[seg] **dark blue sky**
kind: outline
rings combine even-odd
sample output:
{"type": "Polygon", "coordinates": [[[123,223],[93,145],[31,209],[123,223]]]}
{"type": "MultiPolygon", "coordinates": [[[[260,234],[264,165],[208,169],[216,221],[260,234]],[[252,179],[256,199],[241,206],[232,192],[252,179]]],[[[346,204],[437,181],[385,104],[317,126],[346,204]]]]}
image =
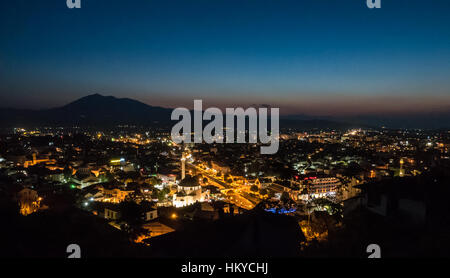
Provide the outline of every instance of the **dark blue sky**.
{"type": "Polygon", "coordinates": [[[71,10],[66,7],[65,0],[15,0],[2,2],[0,10],[0,96],[1,106],[44,108],[62,105],[75,99],[93,93],[135,98],[149,104],[169,107],[192,106],[194,97],[203,99],[206,106],[229,106],[263,104],[281,107],[283,113],[331,114],[443,110],[450,108],[450,2],[445,0],[382,0],[382,9],[368,9],[364,0],[182,0],[82,0],[82,8],[71,10]]]}

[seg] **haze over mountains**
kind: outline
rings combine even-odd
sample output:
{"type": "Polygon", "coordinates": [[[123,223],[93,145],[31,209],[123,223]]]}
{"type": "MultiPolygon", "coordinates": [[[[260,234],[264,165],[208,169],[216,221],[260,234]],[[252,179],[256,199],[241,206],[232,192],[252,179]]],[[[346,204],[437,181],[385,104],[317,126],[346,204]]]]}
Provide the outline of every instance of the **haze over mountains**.
{"type": "MultiPolygon", "coordinates": [[[[100,126],[131,125],[169,127],[173,123],[170,119],[172,109],[148,105],[132,99],[93,94],[79,99],[64,106],[56,108],[40,110],[30,110],[6,108],[0,108],[0,127],[62,126],[100,126]]],[[[426,113],[410,115],[382,115],[365,115],[349,117],[315,117],[303,115],[280,116],[280,127],[288,127],[309,129],[314,128],[333,128],[338,129],[356,127],[379,127],[383,126],[391,128],[425,128],[429,129],[450,128],[450,111],[440,113],[426,113]]]]}

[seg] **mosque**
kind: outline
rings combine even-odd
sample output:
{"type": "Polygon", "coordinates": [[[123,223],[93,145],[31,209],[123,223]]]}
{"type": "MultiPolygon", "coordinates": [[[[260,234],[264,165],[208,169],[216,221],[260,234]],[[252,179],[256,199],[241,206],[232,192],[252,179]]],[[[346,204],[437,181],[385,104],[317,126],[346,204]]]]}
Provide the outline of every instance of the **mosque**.
{"type": "Polygon", "coordinates": [[[177,192],[173,196],[173,206],[177,207],[181,207],[188,206],[197,202],[204,202],[204,194],[202,194],[202,189],[198,179],[189,175],[185,175],[185,161],[186,159],[184,154],[181,159],[182,171],[181,175],[182,179],[178,185],[177,192]]]}

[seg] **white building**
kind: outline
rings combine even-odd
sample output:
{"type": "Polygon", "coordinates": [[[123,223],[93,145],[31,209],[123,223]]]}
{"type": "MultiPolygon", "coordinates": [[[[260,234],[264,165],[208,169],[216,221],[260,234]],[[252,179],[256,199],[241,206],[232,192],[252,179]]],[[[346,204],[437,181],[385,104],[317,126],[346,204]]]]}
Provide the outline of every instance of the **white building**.
{"type": "Polygon", "coordinates": [[[334,197],[338,189],[341,186],[341,182],[338,178],[332,177],[328,178],[312,178],[305,181],[306,183],[305,190],[308,194],[301,194],[299,199],[306,200],[319,198],[334,197]]]}
{"type": "Polygon", "coordinates": [[[178,186],[177,191],[173,196],[173,206],[177,207],[181,207],[188,206],[197,202],[204,202],[204,194],[202,193],[202,189],[195,177],[188,176],[182,180],[178,186]]]}

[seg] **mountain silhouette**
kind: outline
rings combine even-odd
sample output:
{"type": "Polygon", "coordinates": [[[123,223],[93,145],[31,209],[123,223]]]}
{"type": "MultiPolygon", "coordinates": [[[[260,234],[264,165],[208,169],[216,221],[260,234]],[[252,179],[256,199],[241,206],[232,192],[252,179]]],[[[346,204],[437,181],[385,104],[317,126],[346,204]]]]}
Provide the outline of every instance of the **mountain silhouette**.
{"type": "Polygon", "coordinates": [[[4,127],[12,127],[21,126],[25,127],[32,126],[107,126],[126,124],[141,125],[163,125],[170,122],[171,109],[153,106],[148,105],[138,101],[126,98],[118,98],[111,96],[103,96],[99,94],[93,94],[79,99],[64,106],[56,108],[39,110],[0,109],[0,125],[4,127]]]}
{"type": "MultiPolygon", "coordinates": [[[[81,98],[75,101],[61,107],[41,110],[26,110],[6,108],[0,110],[0,126],[4,128],[23,127],[61,126],[68,127],[74,126],[87,127],[110,127],[120,125],[149,126],[152,127],[165,127],[170,128],[174,123],[171,119],[171,115],[172,109],[152,106],[143,103],[129,98],[118,98],[111,96],[105,96],[98,94],[93,94],[81,98]]],[[[318,128],[345,128],[349,126],[344,123],[340,123],[327,120],[319,120],[311,118],[305,119],[293,118],[295,119],[281,119],[280,124],[281,127],[303,128],[309,129],[318,128]]]]}
{"type": "MultiPolygon", "coordinates": [[[[0,127],[4,128],[21,127],[33,127],[56,126],[71,127],[75,126],[84,127],[111,127],[119,125],[127,125],[153,127],[163,127],[170,128],[175,122],[171,120],[172,109],[153,106],[128,98],[119,98],[97,94],[92,94],[81,98],[61,107],[41,110],[33,110],[6,108],[0,108],[0,127]]],[[[450,112],[425,113],[406,115],[363,115],[344,117],[298,115],[280,116],[280,128],[315,129],[344,129],[360,127],[379,127],[384,126],[390,128],[420,128],[437,129],[450,127],[450,112]]]]}

